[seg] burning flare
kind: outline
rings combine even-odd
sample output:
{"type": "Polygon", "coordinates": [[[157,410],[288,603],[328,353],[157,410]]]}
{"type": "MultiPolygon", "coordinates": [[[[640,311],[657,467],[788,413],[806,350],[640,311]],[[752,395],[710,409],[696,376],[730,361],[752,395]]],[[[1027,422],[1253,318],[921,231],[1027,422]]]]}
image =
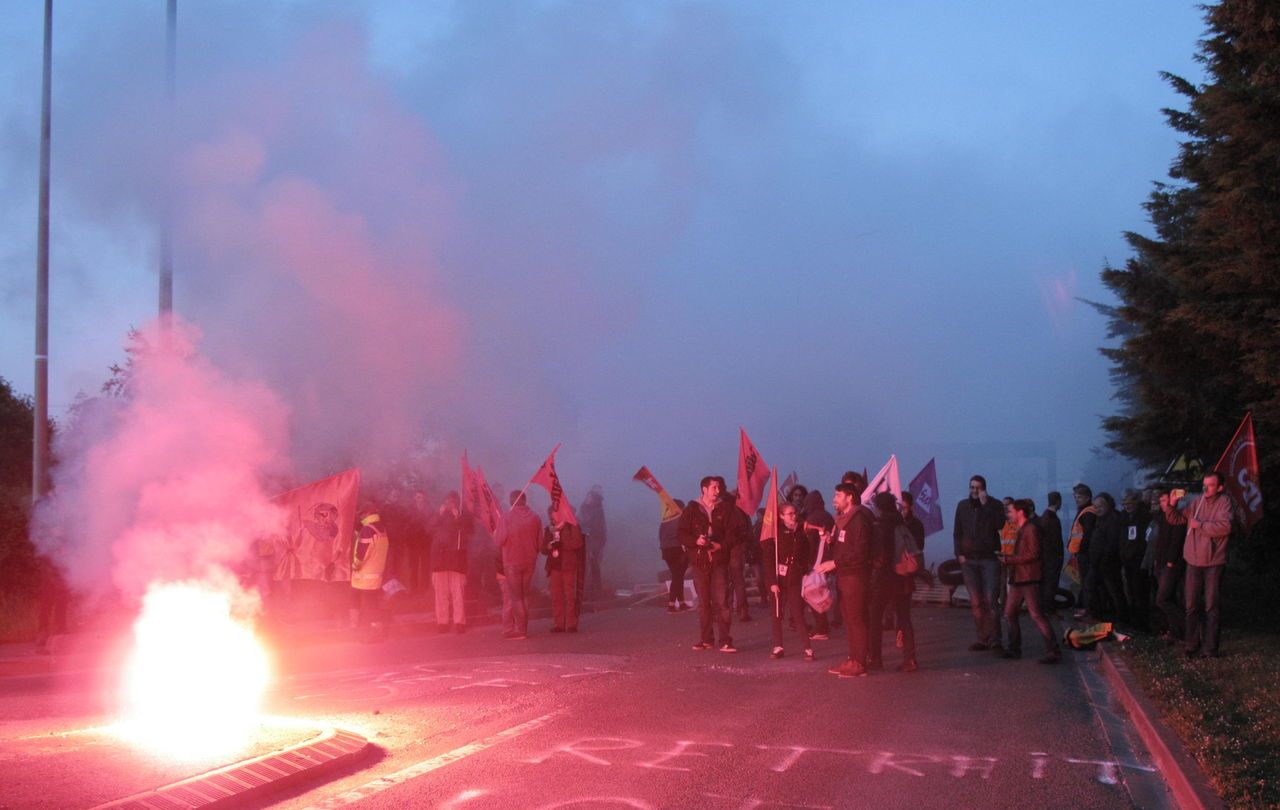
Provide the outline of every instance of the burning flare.
{"type": "Polygon", "coordinates": [[[269,677],[268,657],[248,626],[236,617],[235,603],[245,598],[238,590],[234,593],[203,583],[152,583],[144,598],[142,611],[134,626],[135,645],[126,664],[123,688],[124,715],[119,727],[125,736],[146,747],[183,759],[194,759],[237,751],[247,744],[259,723],[259,708],[269,677]]]}

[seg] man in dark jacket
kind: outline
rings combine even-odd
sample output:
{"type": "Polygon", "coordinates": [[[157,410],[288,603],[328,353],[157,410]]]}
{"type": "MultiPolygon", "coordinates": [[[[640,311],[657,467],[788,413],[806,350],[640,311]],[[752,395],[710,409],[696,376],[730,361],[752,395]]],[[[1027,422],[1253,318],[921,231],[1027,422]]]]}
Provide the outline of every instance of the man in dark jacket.
{"type": "Polygon", "coordinates": [[[995,608],[999,586],[999,563],[996,557],[1000,547],[1000,531],[1006,520],[1001,502],[989,496],[985,477],[975,474],[969,481],[969,497],[958,502],[953,527],[955,559],[960,562],[977,634],[977,640],[968,648],[973,652],[1000,648],[999,623],[995,608]]]}
{"type": "Polygon", "coordinates": [[[874,537],[874,516],[859,501],[866,482],[855,473],[852,481],[837,486],[833,498],[836,513],[833,530],[827,538],[833,551],[833,559],[819,564],[818,571],[835,571],[840,598],[841,611],[849,641],[849,659],[828,671],[842,678],[865,676],[868,650],[867,624],[869,612],[871,576],[876,560],[874,537]]]}
{"type": "Polygon", "coordinates": [[[1045,664],[1057,664],[1060,660],[1059,648],[1051,626],[1040,610],[1041,554],[1042,541],[1040,527],[1034,519],[1034,503],[1028,499],[1018,499],[1008,509],[1008,515],[1018,530],[1012,552],[1005,557],[1004,564],[1008,573],[1008,588],[1005,606],[1005,616],[1008,626],[1008,645],[1002,654],[1003,658],[1016,659],[1021,657],[1021,632],[1019,615],[1021,606],[1025,601],[1029,615],[1044,639],[1047,654],[1038,661],[1045,664]]]}
{"type": "Polygon", "coordinates": [[[714,646],[713,623],[720,634],[720,651],[728,653],[738,652],[730,637],[731,617],[729,599],[729,560],[732,549],[744,541],[742,526],[733,513],[739,511],[735,505],[722,499],[723,489],[720,480],[715,475],[702,478],[700,498],[689,503],[681,514],[679,529],[680,542],[685,548],[689,558],[699,602],[700,640],[692,646],[694,650],[708,650],[714,646]]]}
{"type": "Polygon", "coordinates": [[[1185,632],[1185,610],[1178,590],[1185,577],[1185,562],[1183,554],[1187,530],[1186,524],[1171,525],[1164,517],[1164,513],[1171,508],[1170,493],[1167,489],[1159,493],[1158,503],[1160,510],[1154,517],[1155,530],[1154,535],[1153,573],[1157,580],[1156,605],[1166,618],[1166,630],[1162,637],[1166,642],[1183,641],[1185,632]]]}
{"type": "MultiPolygon", "coordinates": [[[[894,618],[895,629],[902,633],[903,660],[901,671],[912,671],[916,670],[914,633],[909,610],[910,596],[913,590],[912,577],[896,575],[893,567],[897,551],[897,531],[899,527],[906,528],[906,524],[900,513],[895,497],[890,491],[876,494],[873,503],[877,515],[873,536],[875,545],[873,551],[871,608],[868,619],[869,643],[867,669],[872,670],[883,670],[882,649],[885,613],[889,612],[894,618]]],[[[919,549],[914,537],[912,537],[913,548],[919,549]]]]}
{"type": "Polygon", "coordinates": [[[1038,519],[1042,537],[1042,562],[1041,611],[1047,618],[1056,615],[1056,596],[1065,556],[1063,529],[1059,514],[1062,507],[1062,497],[1060,492],[1052,491],[1048,493],[1048,506],[1038,519]]]}
{"type": "Polygon", "coordinates": [[[579,611],[577,600],[577,585],[580,569],[580,560],[584,552],[585,543],[583,533],[579,526],[568,521],[556,522],[556,510],[548,507],[548,524],[544,532],[541,551],[547,558],[545,567],[551,594],[553,617],[552,633],[570,632],[578,632],[579,611]]]}
{"type": "Polygon", "coordinates": [[[1122,496],[1122,512],[1118,513],[1123,527],[1119,554],[1124,592],[1134,626],[1145,633],[1149,628],[1149,605],[1148,594],[1150,587],[1149,574],[1141,567],[1147,544],[1147,532],[1151,519],[1150,509],[1136,490],[1126,489],[1122,496]]]}
{"type": "Polygon", "coordinates": [[[1101,492],[1092,501],[1097,514],[1096,520],[1088,545],[1088,577],[1085,584],[1086,602],[1090,617],[1103,618],[1102,606],[1105,600],[1111,609],[1110,618],[1123,622],[1129,618],[1122,580],[1120,550],[1126,531],[1125,519],[1116,513],[1114,499],[1109,493],[1101,492]]]}

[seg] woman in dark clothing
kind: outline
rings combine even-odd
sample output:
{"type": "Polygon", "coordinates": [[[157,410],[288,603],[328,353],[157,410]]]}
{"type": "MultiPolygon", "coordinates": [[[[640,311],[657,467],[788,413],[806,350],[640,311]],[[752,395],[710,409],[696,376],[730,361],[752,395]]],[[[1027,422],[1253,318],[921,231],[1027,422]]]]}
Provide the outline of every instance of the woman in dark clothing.
{"type": "MultiPolygon", "coordinates": [[[[692,604],[685,600],[685,577],[688,566],[688,559],[684,547],[680,544],[678,532],[679,521],[678,517],[662,522],[659,528],[659,541],[662,558],[668,568],[670,577],[669,587],[668,612],[673,614],[692,609],[692,604]]],[[[686,504],[680,500],[674,500],[682,512],[686,504]]]]}
{"type": "MultiPolygon", "coordinates": [[[[783,604],[792,616],[803,616],[802,579],[808,569],[803,565],[808,558],[804,532],[799,523],[796,507],[788,502],[779,506],[778,540],[764,539],[761,544],[764,588],[771,595],[773,648],[771,657],[775,659],[783,657],[783,604]]],[[[805,660],[815,660],[805,622],[799,621],[795,626],[801,636],[805,660]]]]}
{"type": "Polygon", "coordinates": [[[895,617],[895,626],[902,634],[903,660],[898,669],[903,672],[914,672],[917,668],[914,631],[910,615],[911,596],[914,590],[913,575],[898,575],[893,567],[904,552],[919,554],[892,493],[883,492],[876,495],[874,502],[878,515],[875,528],[875,555],[877,562],[873,564],[872,582],[873,596],[869,620],[869,640],[868,669],[882,669],[883,626],[885,613],[890,612],[895,617]]]}

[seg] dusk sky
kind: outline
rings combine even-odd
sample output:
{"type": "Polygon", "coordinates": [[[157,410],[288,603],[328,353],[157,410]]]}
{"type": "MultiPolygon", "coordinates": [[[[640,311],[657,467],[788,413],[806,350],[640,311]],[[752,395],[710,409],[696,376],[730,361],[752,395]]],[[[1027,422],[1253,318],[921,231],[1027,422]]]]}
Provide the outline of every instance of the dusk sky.
{"type": "MultiPolygon", "coordinates": [[[[270,386],[291,410],[292,458],[303,475],[431,438],[449,472],[461,447],[502,484],[520,486],[558,441],[560,473],[574,502],[599,482],[615,515],[656,519],[657,504],[630,474],[647,464],[677,497],[691,498],[703,473],[735,474],[738,426],[745,426],[767,461],[827,489],[844,469],[877,468],[896,451],[905,480],[937,454],[944,502],[963,496],[964,456],[987,472],[993,493],[1035,496],[1079,479],[1114,404],[1104,358],[1105,320],[1075,297],[1109,301],[1097,273],[1128,258],[1122,230],[1148,230],[1141,204],[1171,163],[1178,142],[1159,110],[1182,104],[1158,72],[1202,79],[1192,56],[1204,25],[1195,3],[1156,2],[1041,4],[642,2],[180,2],[178,96],[168,159],[162,101],[163,2],[56,3],[53,104],[50,413],[59,418],[78,391],[95,392],[122,353],[125,332],[155,317],[158,212],[174,211],[176,312],[204,333],[203,353],[227,374],[270,386]],[[1044,480],[1043,465],[982,446],[997,441],[1056,444],[1057,480],[1044,480]]],[[[8,4],[0,48],[0,371],[23,394],[31,392],[42,3],[8,4]]]]}

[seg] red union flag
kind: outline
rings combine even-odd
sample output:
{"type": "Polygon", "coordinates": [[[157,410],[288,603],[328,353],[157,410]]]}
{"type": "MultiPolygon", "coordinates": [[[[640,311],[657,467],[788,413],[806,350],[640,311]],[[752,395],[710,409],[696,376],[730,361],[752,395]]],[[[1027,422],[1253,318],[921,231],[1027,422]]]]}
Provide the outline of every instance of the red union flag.
{"type": "Polygon", "coordinates": [[[471,471],[471,476],[481,499],[481,511],[477,512],[476,516],[482,523],[492,536],[496,536],[499,527],[503,521],[502,511],[494,494],[484,475],[482,468],[477,467],[471,471]]]}
{"type": "Polygon", "coordinates": [[[762,519],[762,525],[760,541],[773,540],[775,544],[775,558],[777,554],[776,544],[778,533],[778,527],[779,495],[777,485],[777,473],[775,468],[771,477],[765,513],[762,519]]]}
{"type": "Polygon", "coordinates": [[[463,510],[469,512],[477,519],[484,519],[485,509],[479,483],[469,463],[466,451],[464,451],[461,460],[461,482],[462,502],[463,510]]]}
{"type": "Polygon", "coordinates": [[[765,494],[765,484],[770,478],[770,472],[766,464],[750,440],[744,429],[740,428],[740,449],[737,480],[737,505],[749,516],[754,515],[765,494]]]}
{"type": "Polygon", "coordinates": [[[283,536],[276,537],[276,561],[275,580],[305,579],[335,582],[349,580],[351,575],[351,544],[354,530],[360,475],[358,467],[337,474],[283,493],[272,500],[286,511],[286,528],[283,536]]]}
{"type": "Polygon", "coordinates": [[[642,466],[632,478],[642,483],[658,496],[662,509],[662,522],[678,518],[680,514],[679,507],[654,476],[646,467],[642,466]]]}
{"type": "Polygon", "coordinates": [[[530,480],[530,484],[537,484],[547,490],[551,498],[551,513],[552,519],[558,522],[566,522],[577,525],[578,521],[570,503],[564,496],[564,491],[554,465],[555,455],[561,444],[557,444],[550,454],[530,480]]]}
{"type": "Polygon", "coordinates": [[[1242,508],[1247,528],[1251,529],[1262,516],[1263,504],[1260,486],[1260,474],[1251,412],[1248,412],[1214,469],[1225,477],[1225,487],[1236,503],[1242,508]]]}
{"type": "Polygon", "coordinates": [[[908,485],[908,490],[914,497],[913,513],[923,525],[927,537],[943,529],[943,516],[939,496],[935,459],[931,459],[926,465],[908,485]]]}

